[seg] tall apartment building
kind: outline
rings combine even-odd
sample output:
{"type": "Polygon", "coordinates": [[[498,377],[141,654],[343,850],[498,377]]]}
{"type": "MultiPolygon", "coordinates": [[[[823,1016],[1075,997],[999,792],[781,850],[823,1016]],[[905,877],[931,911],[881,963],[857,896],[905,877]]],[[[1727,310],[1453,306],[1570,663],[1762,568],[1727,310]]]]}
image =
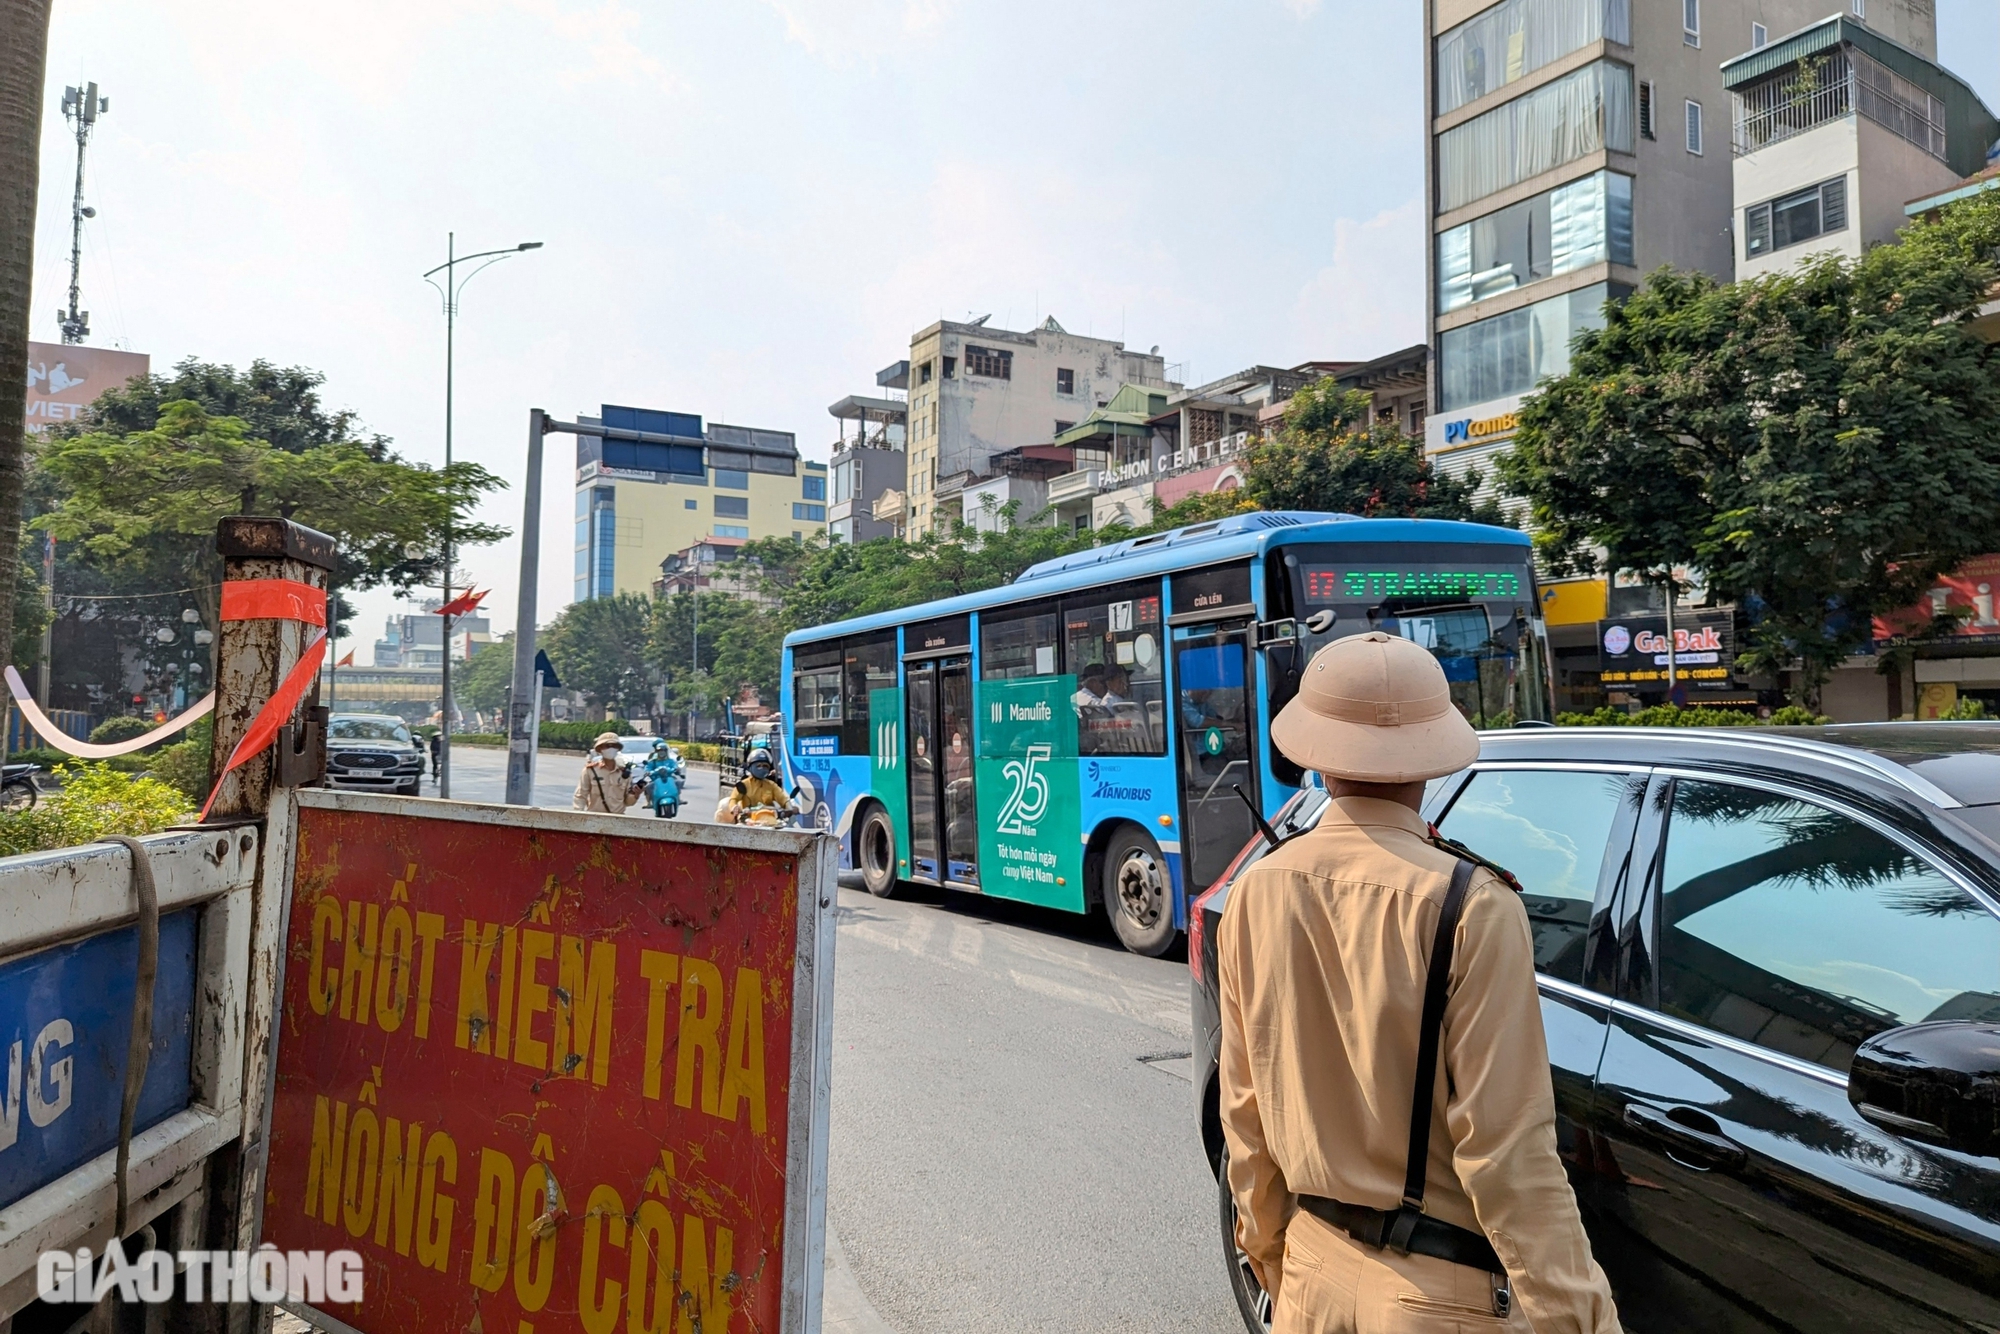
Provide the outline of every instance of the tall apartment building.
{"type": "Polygon", "coordinates": [[[1121,341],[1071,335],[1052,316],[1033,330],[1017,332],[991,327],[982,319],[967,323],[941,321],[918,332],[912,339],[908,375],[908,479],[902,523],[907,537],[921,536],[943,520],[963,518],[963,492],[989,475],[992,457],[1024,446],[1045,445],[1112,400],[1124,384],[1166,389],[1165,365],[1156,348],[1147,353],[1129,352],[1121,341]]]}
{"type": "Polygon", "coordinates": [[[1731,99],[1722,63],[1836,12],[1931,61],[1937,52],[1933,0],[1424,0],[1428,112],[1427,201],[1433,236],[1427,282],[1431,377],[1426,449],[1451,473],[1475,466],[1492,478],[1491,457],[1508,446],[1520,402],[1538,381],[1568,369],[1571,336],[1601,323],[1604,302],[1627,295],[1649,271],[1665,265],[1734,277],[1731,99]]]}
{"type": "Polygon", "coordinates": [[[785,536],[801,539],[826,525],[828,465],[800,459],[793,433],[702,422],[699,415],[607,406],[600,417],[580,416],[578,420],[669,437],[673,443],[639,443],[578,436],[577,444],[573,598],[578,601],[652,589],[668,558],[710,537],[740,539],[785,536]]]}

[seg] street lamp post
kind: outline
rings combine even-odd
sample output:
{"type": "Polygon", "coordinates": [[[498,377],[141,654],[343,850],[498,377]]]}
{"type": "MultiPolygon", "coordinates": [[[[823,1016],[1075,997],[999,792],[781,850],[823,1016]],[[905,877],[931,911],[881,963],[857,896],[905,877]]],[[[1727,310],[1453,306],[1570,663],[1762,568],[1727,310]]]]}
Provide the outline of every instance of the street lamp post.
{"type": "MultiPolygon", "coordinates": [[[[542,242],[522,242],[513,247],[459,256],[455,255],[455,232],[448,234],[447,262],[423,274],[424,279],[440,292],[447,321],[447,349],[444,448],[444,465],[448,471],[452,464],[453,395],[455,323],[459,295],[464,285],[486,267],[522,252],[541,248],[542,242]],[[460,277],[458,267],[477,262],[476,266],[460,277]]],[[[441,628],[441,708],[437,781],[440,798],[448,798],[452,715],[450,661],[452,616],[443,616],[441,628]]],[[[454,578],[449,513],[442,542],[442,570],[441,583],[444,605],[451,603],[454,578]]]]}

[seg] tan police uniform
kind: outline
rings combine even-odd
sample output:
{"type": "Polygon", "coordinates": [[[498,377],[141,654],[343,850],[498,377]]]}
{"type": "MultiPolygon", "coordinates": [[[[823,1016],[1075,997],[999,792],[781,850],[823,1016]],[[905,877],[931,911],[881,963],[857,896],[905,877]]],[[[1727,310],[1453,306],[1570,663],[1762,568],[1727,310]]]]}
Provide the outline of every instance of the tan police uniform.
{"type": "MultiPolygon", "coordinates": [[[[1401,802],[1351,794],[1334,799],[1317,828],[1288,842],[1247,870],[1232,891],[1219,929],[1222,1113],[1240,1244],[1275,1296],[1274,1334],[1314,1331],[1536,1330],[1539,1334],[1615,1334],[1620,1325],[1606,1279],[1594,1261],[1556,1148],[1553,1098],[1526,914],[1517,893],[1498,876],[1432,844],[1420,816],[1401,802]],[[1407,1209],[1425,994],[1435,951],[1444,942],[1427,1130],[1418,1208],[1407,1209]],[[1458,920],[1440,937],[1448,898],[1458,920]]],[[[1404,639],[1372,634],[1339,639],[1316,655],[1301,692],[1273,726],[1273,741],[1299,764],[1337,778],[1394,785],[1454,772],[1477,757],[1477,736],[1452,705],[1441,669],[1429,653],[1404,639]]]]}

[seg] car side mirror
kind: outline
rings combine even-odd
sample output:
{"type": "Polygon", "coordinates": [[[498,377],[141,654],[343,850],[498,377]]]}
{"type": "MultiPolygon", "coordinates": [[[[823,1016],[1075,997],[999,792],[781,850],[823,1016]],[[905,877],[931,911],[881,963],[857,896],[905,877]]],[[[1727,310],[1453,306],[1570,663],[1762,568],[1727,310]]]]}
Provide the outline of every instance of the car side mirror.
{"type": "Polygon", "coordinates": [[[1979,1156],[2000,1156],[2000,1023],[1956,1020],[1919,1023],[1878,1034],[1858,1047],[1848,1078],[1848,1099],[1865,1119],[1901,1136],[1979,1156]]]}

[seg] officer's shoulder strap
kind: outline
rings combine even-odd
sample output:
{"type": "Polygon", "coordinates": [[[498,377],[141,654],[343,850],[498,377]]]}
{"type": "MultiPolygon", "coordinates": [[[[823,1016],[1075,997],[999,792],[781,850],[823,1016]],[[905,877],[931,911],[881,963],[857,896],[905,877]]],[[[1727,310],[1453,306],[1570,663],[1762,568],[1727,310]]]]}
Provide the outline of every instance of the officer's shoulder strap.
{"type": "Polygon", "coordinates": [[[1523,886],[1512,872],[1495,862],[1473,851],[1464,844],[1443,835],[1433,824],[1428,829],[1428,840],[1433,846],[1462,860],[1492,872],[1517,893],[1523,892],[1523,886]]]}

